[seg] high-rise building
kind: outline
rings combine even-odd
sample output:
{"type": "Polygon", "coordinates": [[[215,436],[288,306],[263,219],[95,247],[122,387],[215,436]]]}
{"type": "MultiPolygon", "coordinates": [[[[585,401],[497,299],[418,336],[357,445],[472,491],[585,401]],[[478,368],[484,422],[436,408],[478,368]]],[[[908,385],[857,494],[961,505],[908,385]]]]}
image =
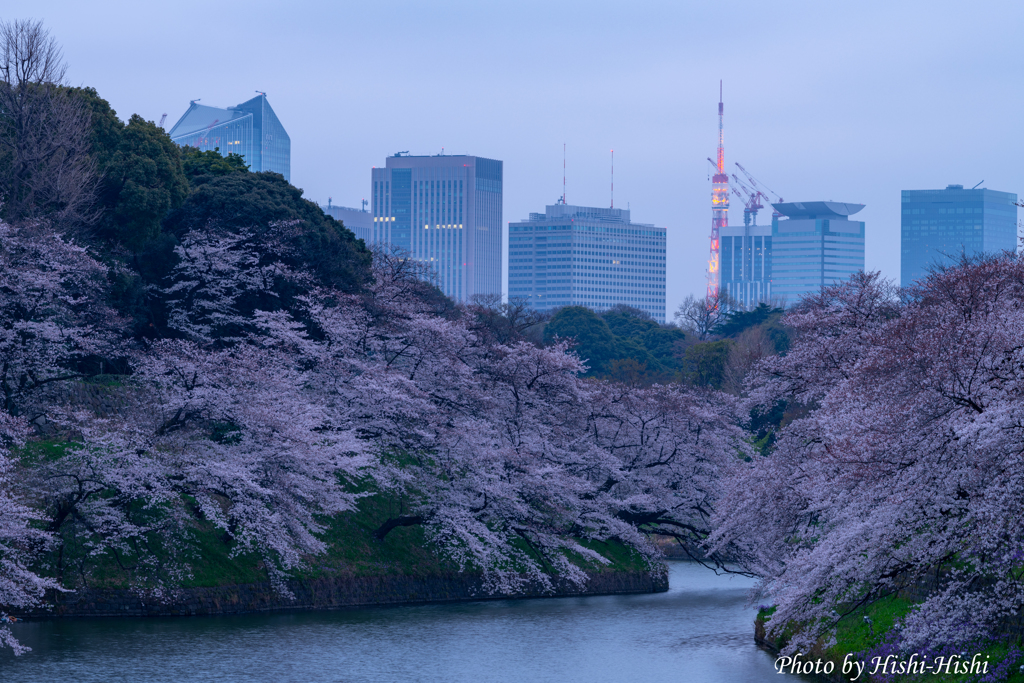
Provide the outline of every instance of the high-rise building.
{"type": "Polygon", "coordinates": [[[864,269],[865,225],[863,221],[853,221],[848,218],[865,207],[861,204],[817,201],[813,202],[772,204],[776,211],[787,219],[772,216],[772,236],[771,291],[773,298],[784,301],[788,305],[794,305],[805,296],[817,294],[822,287],[847,280],[853,274],[864,269]]]}
{"type": "Polygon", "coordinates": [[[345,227],[352,231],[357,239],[362,239],[368,246],[371,241],[373,222],[371,213],[365,209],[358,209],[333,205],[329,198],[328,204],[320,207],[324,213],[343,223],[345,227]]]}
{"type": "Polygon", "coordinates": [[[502,200],[503,162],[497,160],[461,155],[411,156],[400,153],[387,158],[385,168],[374,168],[372,172],[372,242],[387,243],[406,252],[432,269],[438,287],[448,296],[463,302],[476,294],[500,294],[502,289],[502,200]]]}
{"type": "Polygon", "coordinates": [[[268,102],[265,94],[261,93],[256,97],[238,105],[224,109],[198,104],[198,100],[192,101],[189,108],[169,131],[169,135],[174,142],[182,146],[192,146],[204,151],[218,149],[223,156],[234,153],[241,155],[252,172],[270,171],[281,174],[290,182],[290,139],[268,102]]]}
{"type": "Polygon", "coordinates": [[[950,185],[944,190],[902,190],[901,233],[901,285],[906,286],[925,275],[930,267],[947,263],[964,255],[1017,251],[1017,194],[984,189],[964,189],[962,185],[950,185]]]}
{"type": "Polygon", "coordinates": [[[648,312],[658,322],[665,323],[666,229],[647,224],[631,223],[629,210],[556,204],[547,206],[545,214],[531,213],[527,220],[509,224],[509,297],[524,297],[534,309],[545,311],[568,305],[581,305],[601,312],[617,304],[625,304],[648,312]]]}
{"type": "Polygon", "coordinates": [[[772,296],[772,225],[754,225],[728,226],[720,228],[721,253],[721,291],[744,309],[755,307],[760,303],[770,301],[772,296]]]}

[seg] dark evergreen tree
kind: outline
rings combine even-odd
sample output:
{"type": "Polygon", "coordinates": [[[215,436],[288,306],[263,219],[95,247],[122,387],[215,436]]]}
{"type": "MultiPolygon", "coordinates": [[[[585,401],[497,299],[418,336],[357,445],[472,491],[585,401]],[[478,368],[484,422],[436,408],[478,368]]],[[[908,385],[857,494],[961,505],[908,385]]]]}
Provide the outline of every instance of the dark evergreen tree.
{"type": "Polygon", "coordinates": [[[719,341],[698,343],[686,349],[684,356],[684,377],[687,382],[695,386],[721,389],[724,380],[729,357],[733,344],[729,339],[719,341]]]}
{"type": "Polygon", "coordinates": [[[225,157],[220,154],[219,149],[202,151],[193,147],[184,147],[182,151],[183,168],[191,187],[195,188],[217,177],[231,174],[248,172],[248,167],[241,155],[231,153],[225,157]]]}
{"type": "Polygon", "coordinates": [[[608,370],[610,361],[617,357],[616,339],[606,322],[589,308],[578,306],[571,306],[560,309],[545,326],[545,341],[550,344],[557,338],[576,340],[575,352],[589,367],[587,374],[592,376],[605,374],[608,370]]]}
{"type": "Polygon", "coordinates": [[[101,197],[104,214],[100,223],[100,231],[103,237],[133,254],[146,250],[161,237],[161,224],[168,212],[180,208],[188,194],[188,183],[183,171],[180,150],[160,127],[134,114],[119,133],[116,147],[112,153],[105,149],[99,150],[98,156],[108,157],[101,169],[103,175],[101,197]]]}

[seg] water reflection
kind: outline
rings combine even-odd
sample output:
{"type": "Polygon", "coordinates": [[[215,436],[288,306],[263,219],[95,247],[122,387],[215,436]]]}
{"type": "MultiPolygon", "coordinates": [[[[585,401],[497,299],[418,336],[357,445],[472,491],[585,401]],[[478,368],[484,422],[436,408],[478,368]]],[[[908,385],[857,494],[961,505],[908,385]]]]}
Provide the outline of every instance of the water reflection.
{"type": "Polygon", "coordinates": [[[8,679],[22,682],[91,681],[206,681],[390,683],[396,681],[597,683],[631,681],[757,682],[782,680],[772,667],[774,657],[756,648],[752,638],[753,611],[744,606],[749,579],[718,576],[692,563],[672,562],[669,592],[663,594],[486,602],[226,617],[57,620],[16,625],[18,636],[35,650],[19,658],[0,654],[0,670],[8,679]]]}

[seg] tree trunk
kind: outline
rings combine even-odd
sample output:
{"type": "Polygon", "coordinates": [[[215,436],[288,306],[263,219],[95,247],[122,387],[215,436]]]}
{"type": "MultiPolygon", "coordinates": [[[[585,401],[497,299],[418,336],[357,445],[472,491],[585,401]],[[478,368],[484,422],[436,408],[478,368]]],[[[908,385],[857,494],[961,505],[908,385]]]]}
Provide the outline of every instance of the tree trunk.
{"type": "Polygon", "coordinates": [[[416,515],[411,516],[402,516],[389,519],[380,526],[372,535],[378,540],[383,540],[388,533],[395,528],[401,526],[410,526],[423,524],[425,520],[422,516],[416,515]]]}

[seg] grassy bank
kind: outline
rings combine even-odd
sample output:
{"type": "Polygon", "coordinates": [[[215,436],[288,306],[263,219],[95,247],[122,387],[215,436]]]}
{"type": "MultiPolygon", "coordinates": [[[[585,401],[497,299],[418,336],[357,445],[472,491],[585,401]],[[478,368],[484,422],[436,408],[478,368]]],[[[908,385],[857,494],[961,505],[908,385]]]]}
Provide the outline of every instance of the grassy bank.
{"type": "MultiPolygon", "coordinates": [[[[289,571],[293,579],[310,581],[338,577],[382,577],[386,576],[431,577],[453,576],[460,568],[444,558],[429,543],[421,526],[396,527],[381,541],[372,534],[400,508],[399,502],[379,492],[360,499],[358,509],[330,519],[322,539],[327,545],[325,553],[305,558],[305,565],[289,571]]],[[[186,566],[186,574],[167,581],[168,571],[161,568],[166,586],[179,588],[208,588],[263,583],[270,579],[262,557],[255,553],[234,553],[235,545],[228,535],[208,522],[193,522],[188,544],[172,552],[150,545],[146,550],[167,568],[175,561],[186,566]]],[[[112,589],[137,588],[151,583],[144,574],[133,570],[131,557],[124,554],[115,555],[109,550],[100,554],[91,554],[86,539],[63,533],[64,544],[45,557],[37,569],[44,575],[56,576],[58,560],[63,567],[62,584],[69,588],[112,589]]],[[[610,572],[646,572],[649,568],[644,559],[621,542],[594,542],[583,543],[611,560],[612,564],[607,566],[574,558],[577,564],[593,575],[610,572]]],[[[61,457],[62,446],[56,443],[36,443],[29,448],[24,459],[61,457]]]]}
{"type": "MultiPolygon", "coordinates": [[[[866,663],[865,673],[858,679],[858,683],[876,683],[880,681],[947,683],[994,683],[998,682],[1024,683],[1024,672],[1019,668],[1024,662],[1024,657],[1018,655],[1006,662],[1015,647],[1019,653],[1022,644],[1013,640],[987,641],[967,653],[968,659],[978,652],[979,660],[989,662],[988,675],[926,673],[922,675],[884,676],[869,677],[868,673],[874,668],[873,657],[885,658],[891,651],[885,646],[894,624],[913,608],[914,601],[898,596],[887,596],[843,618],[836,627],[836,644],[825,649],[820,642],[802,659],[832,661],[835,673],[826,680],[845,681],[853,678],[841,676],[843,662],[849,658],[866,663]],[[1001,666],[1006,675],[998,675],[997,668],[1001,666]]],[[[765,636],[765,624],[774,609],[761,609],[758,614],[755,625],[756,636],[772,649],[779,650],[785,647],[793,633],[792,627],[787,627],[780,638],[772,639],[765,636]]]]}

